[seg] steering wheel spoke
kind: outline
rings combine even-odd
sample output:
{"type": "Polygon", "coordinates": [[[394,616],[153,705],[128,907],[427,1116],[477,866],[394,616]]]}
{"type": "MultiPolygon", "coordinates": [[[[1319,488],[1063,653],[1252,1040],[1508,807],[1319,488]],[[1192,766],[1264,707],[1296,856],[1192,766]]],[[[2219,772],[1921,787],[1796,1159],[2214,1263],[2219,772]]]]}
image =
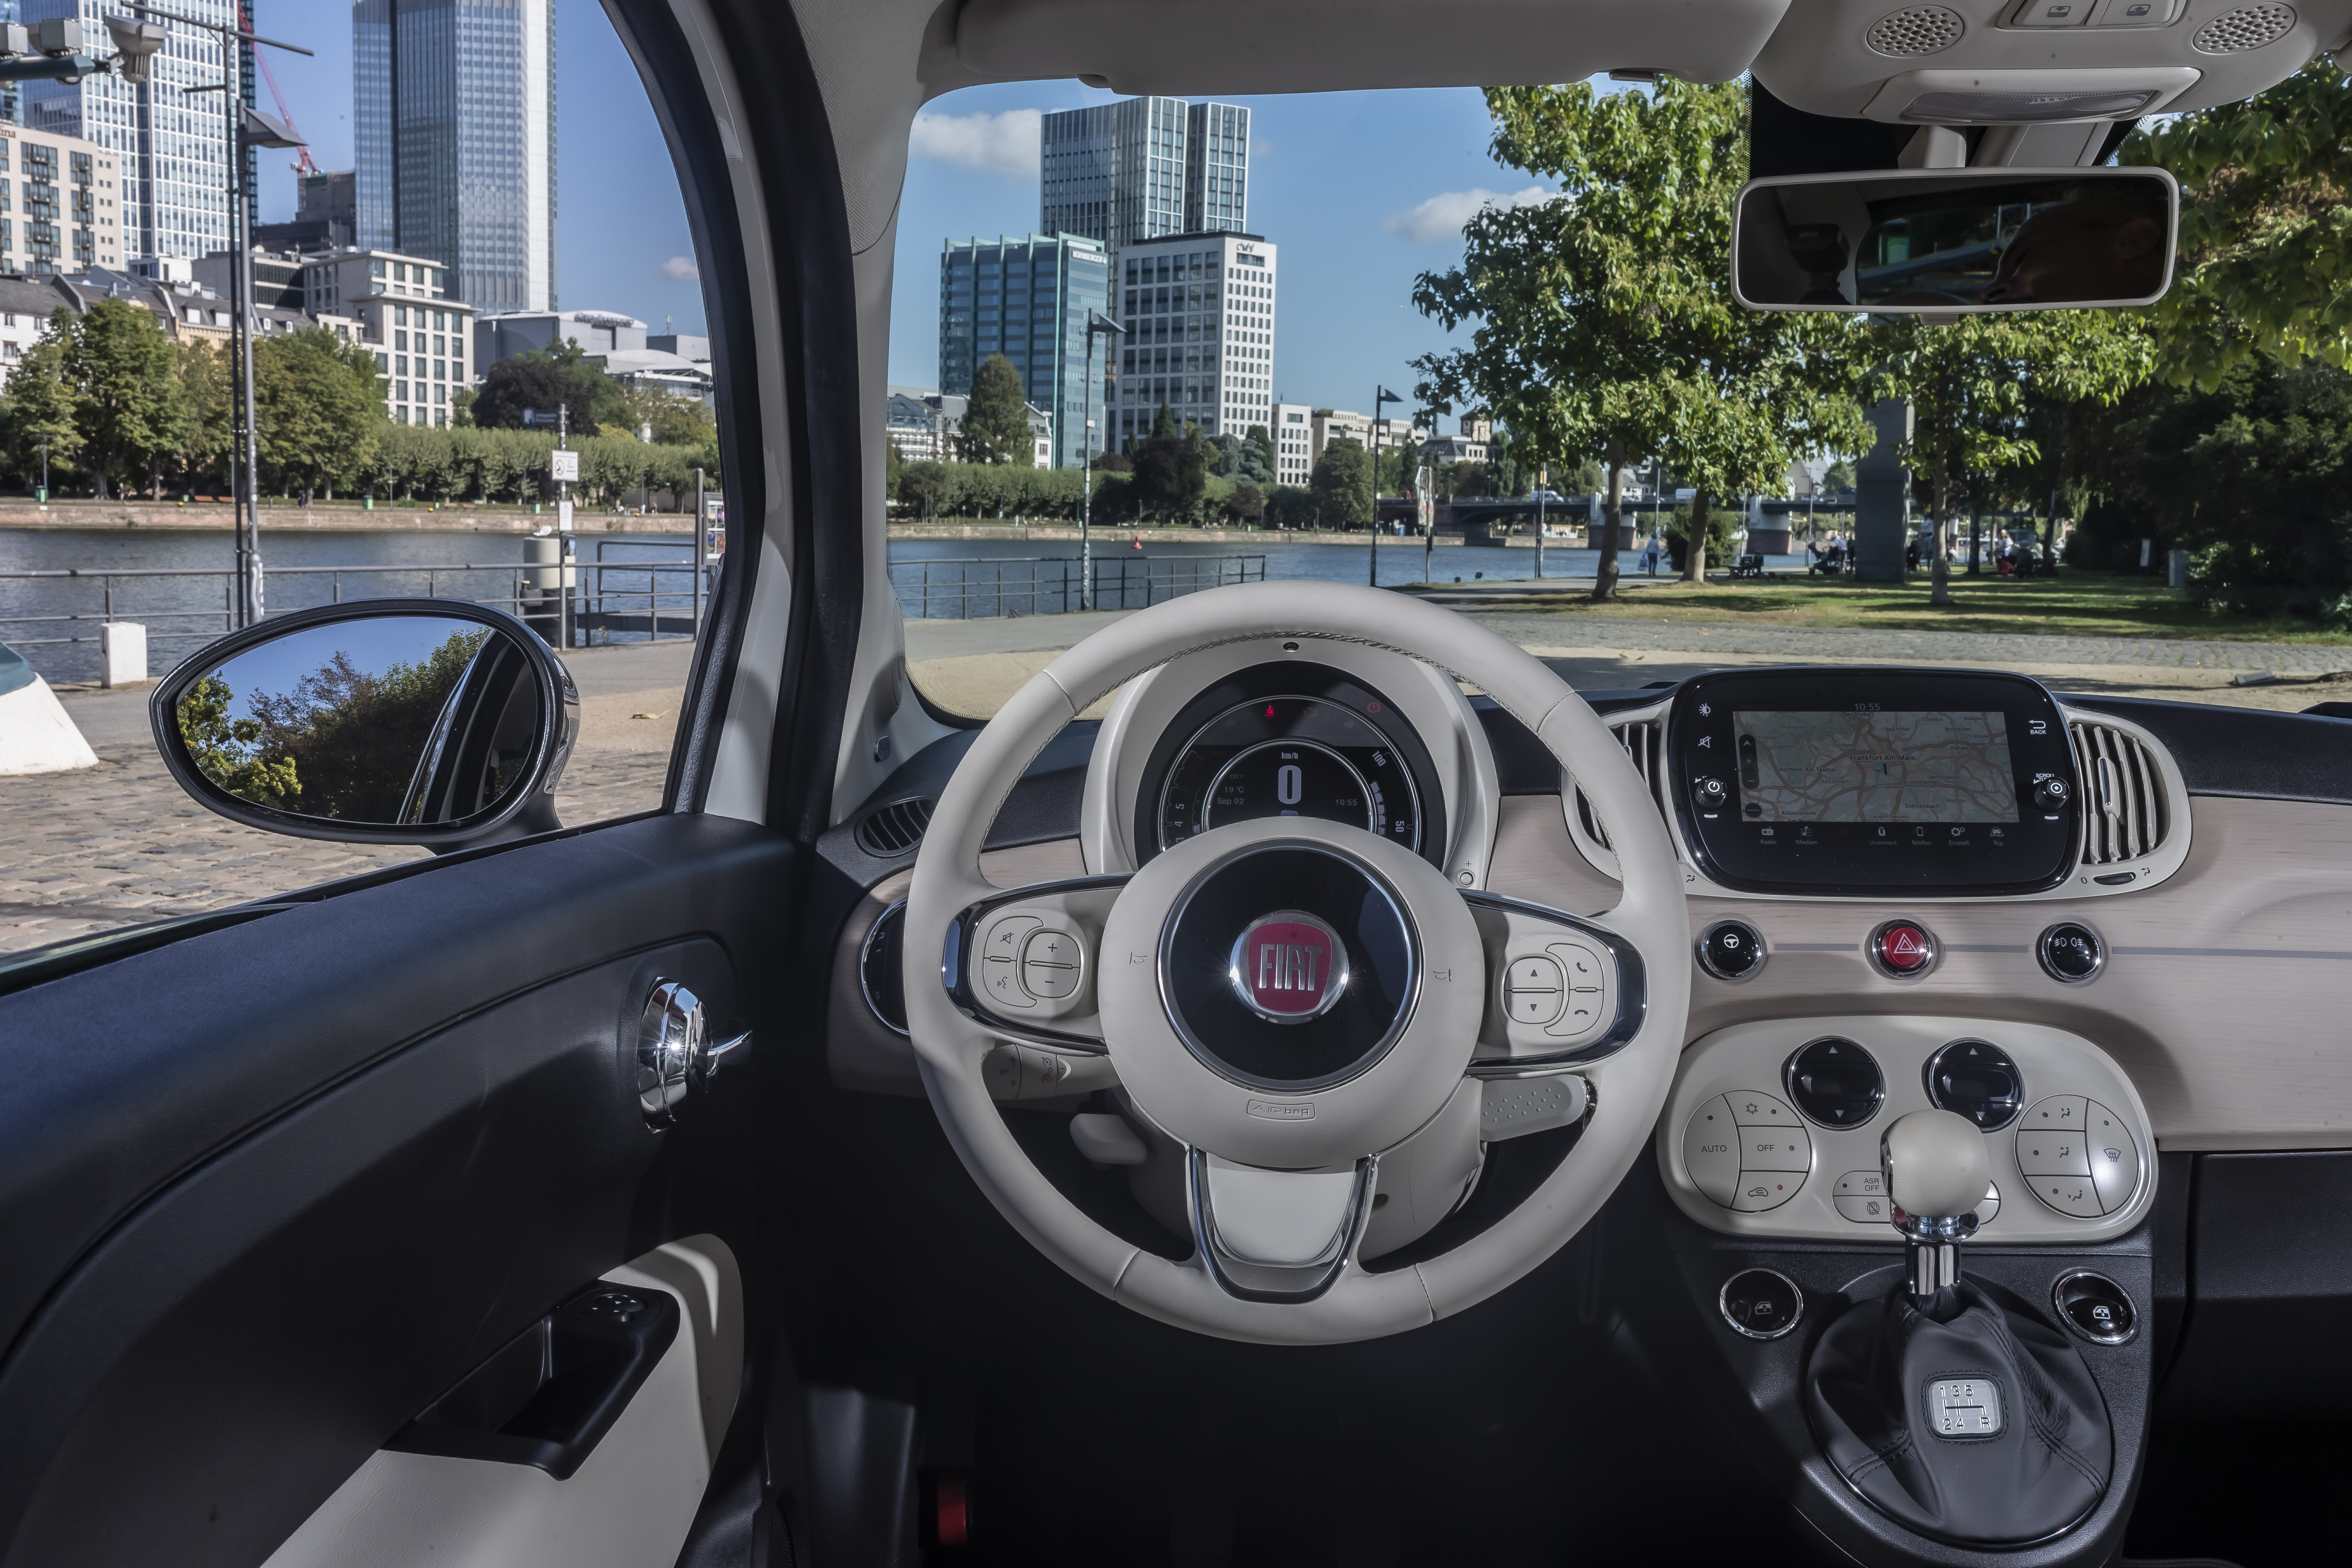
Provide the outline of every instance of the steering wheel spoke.
{"type": "Polygon", "coordinates": [[[957,1007],[1003,1042],[991,1050],[983,1068],[991,1095],[999,1100],[1050,1098],[1107,1087],[1117,1081],[1106,1060],[1088,1063],[1069,1058],[1105,1058],[1108,1051],[1097,994],[1097,971],[1103,924],[1129,877],[1114,876],[1038,883],[991,895],[965,907],[950,924],[942,955],[941,980],[957,1007]]]}
{"type": "Polygon", "coordinates": [[[1349,1166],[1303,1172],[1272,1170],[1229,1161],[1197,1147],[1186,1152],[1186,1198],[1199,1261],[1223,1293],[1245,1301],[1302,1303],[1325,1295],[1353,1263],[1371,1214],[1378,1165],[1377,1157],[1363,1157],[1349,1166]]]}
{"type": "Polygon", "coordinates": [[[1486,1007],[1478,1047],[1465,1071],[1474,1079],[1507,1080],[1572,1072],[1612,1055],[1639,1034],[1648,1008],[1645,970],[1638,949],[1601,922],[1482,892],[1462,893],[1476,922],[1486,962],[1486,1007]]]}

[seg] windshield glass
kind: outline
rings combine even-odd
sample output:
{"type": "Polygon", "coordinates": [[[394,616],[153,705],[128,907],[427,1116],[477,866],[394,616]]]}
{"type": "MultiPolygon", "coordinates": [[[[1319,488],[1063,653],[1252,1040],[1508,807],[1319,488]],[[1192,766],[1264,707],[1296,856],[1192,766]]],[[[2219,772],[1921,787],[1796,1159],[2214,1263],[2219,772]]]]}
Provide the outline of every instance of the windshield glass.
{"type": "MultiPolygon", "coordinates": [[[[2241,171],[2185,183],[2179,282],[2149,310],[2029,312],[1945,324],[1744,312],[1729,295],[1730,212],[1748,172],[1747,85],[1592,84],[1210,100],[1123,97],[1070,83],[976,88],[936,100],[917,118],[899,223],[888,400],[891,566],[914,681],[938,709],[985,718],[1059,651],[1124,613],[1229,582],[1366,582],[1442,603],[1522,644],[1584,690],[1633,689],[1724,667],[1794,662],[1996,667],[2032,674],[2058,691],[2305,710],[2352,690],[2352,519],[2340,505],[2352,383],[2287,330],[2237,321],[2203,278],[2253,264],[2231,212],[2285,212],[2274,248],[2326,216],[2241,171]],[[1361,154],[1382,174],[1370,188],[1331,172],[1361,154]]],[[[1983,288],[2032,264],[2021,248],[2049,215],[2017,209],[1887,214],[1858,263],[1983,288]]],[[[2110,163],[2213,168],[2203,150],[2346,87],[2301,77],[2267,95],[2121,140],[2110,163]]]]}

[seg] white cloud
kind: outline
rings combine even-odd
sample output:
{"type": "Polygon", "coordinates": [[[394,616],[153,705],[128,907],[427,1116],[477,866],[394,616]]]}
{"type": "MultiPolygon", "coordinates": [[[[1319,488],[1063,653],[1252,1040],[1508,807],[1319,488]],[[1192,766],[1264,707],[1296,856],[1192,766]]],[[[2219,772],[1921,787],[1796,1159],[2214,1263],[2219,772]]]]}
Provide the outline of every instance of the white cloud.
{"type": "Polygon", "coordinates": [[[918,113],[912,125],[909,150],[912,156],[988,172],[1034,175],[1039,172],[1041,111],[1035,109],[1014,109],[997,113],[977,112],[968,115],[918,113]]]}
{"type": "Polygon", "coordinates": [[[663,262],[659,269],[664,277],[672,280],[689,281],[699,281],[698,265],[692,258],[685,256],[675,256],[663,262]]]}
{"type": "Polygon", "coordinates": [[[1482,188],[1439,194],[1411,208],[1389,216],[1382,221],[1385,232],[1401,235],[1413,243],[1433,243],[1459,237],[1463,227],[1482,209],[1488,206],[1518,207],[1554,200],[1555,194],[1532,185],[1516,193],[1503,194],[1482,188]]]}

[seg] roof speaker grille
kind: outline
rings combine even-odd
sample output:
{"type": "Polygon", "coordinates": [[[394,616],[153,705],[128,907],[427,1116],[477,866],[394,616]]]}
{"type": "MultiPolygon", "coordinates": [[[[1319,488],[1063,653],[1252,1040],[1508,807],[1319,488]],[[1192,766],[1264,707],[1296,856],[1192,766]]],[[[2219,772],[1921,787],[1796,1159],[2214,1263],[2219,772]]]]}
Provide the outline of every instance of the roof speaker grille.
{"type": "Polygon", "coordinates": [[[2289,33],[2298,19],[2294,8],[2282,4],[2259,4],[2235,8],[2206,24],[2191,37],[2192,47],[2200,52],[2218,55],[2246,51],[2265,47],[2289,33]]]}
{"type": "Polygon", "coordinates": [[[1965,21],[1957,12],[1939,5],[1911,6],[1885,16],[1866,31],[1864,42],[1875,52],[1894,58],[1913,58],[1938,53],[1958,41],[1965,32],[1965,21]]]}

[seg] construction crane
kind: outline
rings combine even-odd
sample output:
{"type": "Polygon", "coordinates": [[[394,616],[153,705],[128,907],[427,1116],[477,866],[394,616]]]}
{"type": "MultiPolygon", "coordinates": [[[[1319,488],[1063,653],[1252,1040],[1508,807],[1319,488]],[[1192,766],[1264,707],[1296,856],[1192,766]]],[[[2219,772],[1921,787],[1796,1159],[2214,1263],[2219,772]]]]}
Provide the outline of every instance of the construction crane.
{"type": "MultiPolygon", "coordinates": [[[[255,58],[278,112],[278,117],[299,139],[299,129],[258,43],[251,45],[255,58]]],[[[289,165],[300,177],[307,178],[319,173],[307,144],[298,147],[298,158],[289,165]]],[[[248,35],[255,30],[250,5],[244,0],[238,0],[238,27],[248,35]]]]}

